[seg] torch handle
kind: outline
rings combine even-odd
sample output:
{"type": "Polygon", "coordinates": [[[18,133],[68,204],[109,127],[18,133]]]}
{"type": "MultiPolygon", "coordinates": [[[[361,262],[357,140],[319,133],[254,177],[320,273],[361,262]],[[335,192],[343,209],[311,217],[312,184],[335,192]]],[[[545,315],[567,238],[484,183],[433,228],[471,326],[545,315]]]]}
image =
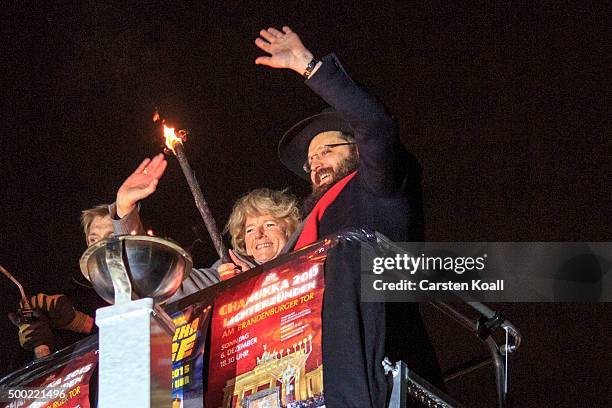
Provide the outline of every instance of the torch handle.
{"type": "Polygon", "coordinates": [[[196,207],[200,213],[218,255],[223,263],[228,263],[232,262],[229,255],[208,205],[204,198],[203,194],[192,169],[186,157],[182,143],[176,143],[173,147],[182,170],[186,178],[194,199],[196,207]]]}
{"type": "Polygon", "coordinates": [[[0,265],[0,273],[4,274],[7,278],[13,282],[18,288],[20,292],[24,305],[28,306],[29,308],[29,303],[26,295],[22,285],[21,284],[10,272],[0,265]]]}
{"type": "MultiPolygon", "coordinates": [[[[23,288],[20,282],[7,270],[0,264],[0,272],[13,282],[19,289],[22,300],[23,305],[21,314],[21,318],[22,322],[20,326],[20,330],[23,324],[32,323],[34,319],[33,311],[23,288]]],[[[41,344],[34,347],[34,353],[37,359],[49,355],[51,352],[49,346],[44,344],[41,344]]]]}

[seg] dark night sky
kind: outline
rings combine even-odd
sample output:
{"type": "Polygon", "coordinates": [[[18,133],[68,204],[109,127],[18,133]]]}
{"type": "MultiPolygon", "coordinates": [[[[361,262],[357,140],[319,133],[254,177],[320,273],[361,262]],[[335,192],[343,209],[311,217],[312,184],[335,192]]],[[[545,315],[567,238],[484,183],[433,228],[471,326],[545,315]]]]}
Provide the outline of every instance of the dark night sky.
{"type": "MultiPolygon", "coordinates": [[[[161,151],[160,135],[150,119],[156,105],[173,121],[193,133],[186,151],[219,224],[225,223],[234,199],[254,187],[289,188],[299,196],[308,188],[279,163],[275,145],[286,128],[325,106],[293,73],[253,65],[259,53],[253,43],[260,28],[289,24],[317,56],[336,51],[351,74],[385,102],[401,123],[403,142],[423,163],[427,239],[434,241],[610,241],[612,182],[608,73],[605,68],[604,12],[588,5],[517,8],[507,1],[468,8],[446,2],[427,2],[418,6],[404,1],[364,2],[201,2],[196,5],[146,0],[131,8],[124,2],[30,3],[11,1],[2,9],[2,125],[0,179],[0,263],[21,279],[31,293],[67,291],[81,304],[91,303],[94,293],[82,288],[76,293],[70,277],[79,275],[78,260],[85,247],[79,223],[79,210],[113,200],[117,187],[142,159],[161,151]]],[[[602,387],[610,362],[598,357],[605,347],[597,341],[610,322],[610,308],[604,305],[505,305],[499,307],[524,332],[526,344],[517,360],[513,380],[519,406],[576,406],[583,391],[601,405],[592,393],[602,387]],[[557,381],[552,368],[560,375],[581,378],[557,381]]],[[[201,223],[178,165],[172,157],[157,193],[143,204],[143,217],[158,235],[171,237],[188,247],[195,238],[191,227],[201,223]]],[[[2,316],[16,308],[18,293],[6,280],[0,280],[0,327],[3,334],[0,375],[15,367],[20,353],[15,329],[2,316]]],[[[471,406],[491,406],[492,384],[490,367],[449,386],[450,392],[471,406]],[[481,382],[488,385],[479,404],[473,396],[481,382]]],[[[428,312],[444,366],[455,359],[456,328],[428,312]]],[[[194,247],[195,265],[205,266],[215,259],[210,243],[194,247]]]]}

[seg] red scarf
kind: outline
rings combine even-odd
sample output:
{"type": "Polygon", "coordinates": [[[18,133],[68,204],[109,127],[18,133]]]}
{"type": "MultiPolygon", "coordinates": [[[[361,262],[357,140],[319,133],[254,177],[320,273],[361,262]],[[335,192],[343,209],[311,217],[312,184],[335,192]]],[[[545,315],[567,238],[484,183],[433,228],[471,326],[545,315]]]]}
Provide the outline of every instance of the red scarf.
{"type": "Polygon", "coordinates": [[[305,222],[301,233],[293,249],[296,250],[314,242],[318,239],[318,225],[324,214],[328,206],[332,204],[336,198],[346,185],[357,173],[356,171],[346,176],[333,185],[319,200],[313,209],[305,222]]]}

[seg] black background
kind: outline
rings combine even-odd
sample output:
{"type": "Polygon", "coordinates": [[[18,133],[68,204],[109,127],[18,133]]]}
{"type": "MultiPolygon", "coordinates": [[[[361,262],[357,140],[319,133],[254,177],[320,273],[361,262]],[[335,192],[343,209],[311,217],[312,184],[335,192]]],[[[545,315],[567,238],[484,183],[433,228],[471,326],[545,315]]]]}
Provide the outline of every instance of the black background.
{"type": "MultiPolygon", "coordinates": [[[[303,85],[296,73],[268,69],[252,63],[260,53],[253,43],[260,28],[290,24],[316,56],[335,51],[353,76],[384,101],[400,122],[403,142],[423,163],[427,239],[436,241],[610,241],[611,200],[609,74],[606,65],[605,11],[587,4],[518,6],[504,1],[468,7],[450,2],[428,2],[418,5],[401,1],[367,2],[201,2],[197,5],[145,0],[131,6],[124,2],[8,2],[2,8],[2,86],[0,204],[0,263],[21,279],[30,293],[69,291],[83,308],[95,302],[95,293],[72,283],[79,275],[78,260],[85,247],[79,221],[80,210],[113,200],[117,187],[142,159],[162,151],[159,129],[150,121],[155,106],[159,106],[175,124],[192,132],[186,151],[219,224],[225,222],[235,199],[250,189],[262,186],[289,189],[302,197],[309,187],[282,167],[276,156],[276,144],[285,129],[325,105],[303,85]]],[[[611,327],[609,306],[582,304],[496,304],[523,332],[525,343],[512,366],[510,386],[518,406],[606,406],[611,354],[604,344],[611,327]]],[[[155,194],[143,204],[143,217],[157,235],[171,237],[189,248],[195,238],[192,227],[201,223],[177,162],[169,156],[169,167],[155,194]]],[[[444,369],[486,351],[469,335],[431,309],[424,308],[444,369]]],[[[447,384],[451,394],[469,406],[488,407],[495,405],[492,369],[487,367],[447,384]]],[[[16,328],[0,316],[2,374],[13,370],[26,358],[18,346],[16,328]]],[[[17,308],[18,291],[4,278],[0,282],[1,315],[17,308]]],[[[196,265],[206,266],[216,258],[209,242],[193,246],[196,265]]]]}

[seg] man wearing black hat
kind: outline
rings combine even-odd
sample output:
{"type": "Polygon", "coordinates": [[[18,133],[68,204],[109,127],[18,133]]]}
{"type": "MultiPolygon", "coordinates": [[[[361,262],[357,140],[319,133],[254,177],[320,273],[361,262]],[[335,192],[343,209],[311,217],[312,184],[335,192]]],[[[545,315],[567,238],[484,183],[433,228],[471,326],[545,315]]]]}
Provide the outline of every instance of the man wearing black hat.
{"type": "MultiPolygon", "coordinates": [[[[417,160],[401,145],[397,125],[380,102],[353,81],[333,53],[318,61],[289,27],[283,27],[282,32],[273,28],[262,30],[255,42],[258,47],[270,55],[257,58],[255,63],[277,68],[292,69],[306,79],[305,84],[329,104],[329,108],[294,125],[281,139],[278,149],[281,162],[294,173],[312,183],[312,193],[304,202],[304,216],[308,215],[292,249],[298,249],[327,235],[349,227],[369,227],[396,241],[422,241],[423,235],[422,197],[420,182],[421,170],[417,160]]],[[[359,292],[359,273],[351,277],[337,275],[335,285],[327,284],[324,311],[323,351],[325,360],[324,377],[327,406],[379,407],[386,396],[380,381],[381,366],[377,353],[381,350],[392,358],[406,361],[409,367],[436,385],[441,385],[441,378],[433,350],[416,304],[390,303],[382,306],[361,303],[359,292]]]]}
{"type": "Polygon", "coordinates": [[[289,68],[304,76],[309,87],[326,101],[331,107],[294,125],[283,137],[279,145],[279,153],[282,163],[301,178],[310,179],[313,193],[306,201],[304,214],[317,214],[318,222],[306,222],[296,249],[321,237],[347,227],[367,226],[396,241],[420,241],[423,237],[423,223],[420,180],[420,167],[416,159],[404,149],[399,139],[397,123],[388,115],[382,104],[353,81],[333,54],[318,62],[309,50],[304,47],[299,38],[288,26],[281,32],[272,28],[260,32],[261,37],[256,40],[256,45],[272,55],[257,58],[256,63],[278,68],[289,68]],[[330,192],[338,182],[342,182],[342,188],[330,192]]]}

